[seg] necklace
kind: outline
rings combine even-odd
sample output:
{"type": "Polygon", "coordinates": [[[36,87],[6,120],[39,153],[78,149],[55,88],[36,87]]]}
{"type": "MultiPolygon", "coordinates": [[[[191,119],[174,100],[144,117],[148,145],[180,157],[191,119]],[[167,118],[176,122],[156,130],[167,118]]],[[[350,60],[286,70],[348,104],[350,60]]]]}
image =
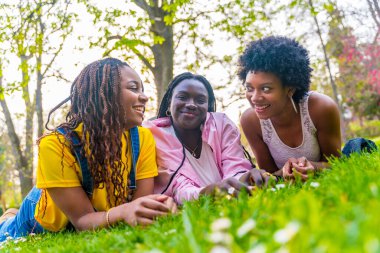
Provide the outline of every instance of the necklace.
{"type": "Polygon", "coordinates": [[[186,149],[190,152],[193,157],[197,158],[197,156],[196,152],[200,144],[199,140],[195,148],[193,149],[189,148],[187,145],[183,144],[186,149]]]}
{"type": "Polygon", "coordinates": [[[184,143],[178,134],[176,129],[173,123],[172,118],[169,119],[171,120],[173,129],[176,136],[183,146],[184,147],[190,152],[193,157],[198,158],[196,152],[197,151],[199,147],[202,142],[202,133],[200,133],[196,147],[193,149],[192,149],[185,144],[184,143]]]}

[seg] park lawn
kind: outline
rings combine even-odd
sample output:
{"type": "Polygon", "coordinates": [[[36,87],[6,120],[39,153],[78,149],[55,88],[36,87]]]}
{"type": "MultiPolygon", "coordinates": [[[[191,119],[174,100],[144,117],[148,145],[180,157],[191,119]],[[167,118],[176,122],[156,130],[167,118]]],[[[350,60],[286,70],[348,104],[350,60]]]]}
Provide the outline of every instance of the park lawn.
{"type": "Polygon", "coordinates": [[[225,195],[214,199],[203,197],[197,201],[186,203],[178,215],[161,219],[155,224],[145,228],[134,228],[124,225],[120,225],[112,229],[105,229],[93,232],[72,233],[68,232],[30,236],[25,240],[6,242],[0,248],[0,252],[212,252],[229,252],[249,252],[320,252],[380,252],[380,150],[372,154],[353,155],[350,159],[332,160],[332,170],[327,170],[317,177],[309,180],[305,183],[279,184],[275,187],[258,190],[250,197],[244,194],[237,199],[231,199],[225,195]]]}
{"type": "Polygon", "coordinates": [[[373,141],[374,141],[378,148],[379,147],[380,149],[380,136],[376,137],[370,139],[373,141]]]}

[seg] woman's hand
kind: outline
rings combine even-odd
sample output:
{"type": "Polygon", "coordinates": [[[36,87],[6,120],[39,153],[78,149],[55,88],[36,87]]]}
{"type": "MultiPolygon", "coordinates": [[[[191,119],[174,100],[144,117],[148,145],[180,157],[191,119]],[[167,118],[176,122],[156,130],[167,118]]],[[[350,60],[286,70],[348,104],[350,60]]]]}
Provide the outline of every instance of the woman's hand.
{"type": "Polygon", "coordinates": [[[283,175],[284,179],[291,180],[295,179],[297,177],[301,178],[302,181],[306,181],[308,178],[310,174],[314,174],[316,172],[316,168],[312,165],[310,161],[308,161],[306,157],[302,157],[300,158],[289,158],[288,160],[283,167],[283,175]]]}
{"type": "Polygon", "coordinates": [[[157,195],[150,195],[142,197],[125,204],[116,207],[114,211],[116,214],[112,215],[112,209],[109,213],[110,221],[112,216],[116,217],[120,216],[122,220],[132,226],[141,225],[145,226],[153,223],[156,218],[167,215],[171,213],[177,213],[177,207],[172,198],[165,195],[155,194],[157,195]]]}
{"type": "Polygon", "coordinates": [[[240,181],[235,178],[231,177],[231,178],[224,179],[224,180],[218,183],[211,184],[207,186],[201,190],[200,194],[207,194],[211,195],[215,194],[218,190],[220,190],[234,196],[238,196],[240,192],[244,190],[250,194],[252,189],[252,187],[240,181]]]}
{"type": "Polygon", "coordinates": [[[242,175],[239,180],[241,182],[251,186],[255,186],[259,187],[266,186],[269,184],[276,182],[276,177],[269,173],[264,170],[254,168],[247,172],[242,175]]]}

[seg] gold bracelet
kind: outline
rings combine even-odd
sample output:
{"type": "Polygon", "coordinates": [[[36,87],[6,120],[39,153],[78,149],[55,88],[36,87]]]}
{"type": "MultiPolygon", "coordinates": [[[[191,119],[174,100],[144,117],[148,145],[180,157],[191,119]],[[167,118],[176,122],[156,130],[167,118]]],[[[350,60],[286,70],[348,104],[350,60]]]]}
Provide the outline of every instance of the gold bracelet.
{"type": "Polygon", "coordinates": [[[109,219],[110,212],[112,209],[111,207],[106,213],[106,221],[109,228],[111,225],[109,219]]]}

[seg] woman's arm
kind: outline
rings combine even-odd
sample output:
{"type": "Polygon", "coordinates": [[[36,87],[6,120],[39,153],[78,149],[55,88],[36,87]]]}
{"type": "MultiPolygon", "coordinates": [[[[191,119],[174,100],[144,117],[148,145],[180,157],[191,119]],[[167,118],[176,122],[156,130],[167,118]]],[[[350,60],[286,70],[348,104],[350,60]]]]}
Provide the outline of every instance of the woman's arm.
{"type": "Polygon", "coordinates": [[[309,102],[309,110],[310,116],[317,130],[317,137],[319,145],[321,152],[321,158],[319,162],[310,162],[316,169],[320,169],[328,167],[327,158],[333,156],[340,157],[341,143],[340,118],[338,107],[336,103],[329,97],[325,95],[318,93],[314,92],[310,95],[309,102]]]}
{"type": "Polygon", "coordinates": [[[216,126],[216,131],[214,132],[218,137],[214,139],[219,141],[212,145],[213,151],[216,158],[217,163],[221,170],[223,180],[232,177],[238,179],[245,173],[251,170],[252,166],[250,162],[245,157],[241,142],[241,136],[239,130],[233,122],[228,118],[226,114],[222,113],[213,114],[215,120],[216,126]]]}
{"type": "Polygon", "coordinates": [[[154,182],[154,178],[144,178],[146,179],[137,180],[136,183],[136,191],[134,192],[133,199],[134,200],[141,197],[148,195],[153,194],[154,182]]]}
{"type": "Polygon", "coordinates": [[[253,152],[257,162],[260,169],[266,170],[267,172],[274,173],[280,169],[276,165],[273,159],[267,146],[263,140],[261,129],[260,122],[256,115],[256,114],[252,108],[250,108],[245,111],[241,117],[240,121],[242,128],[244,134],[253,152]]]}
{"type": "Polygon", "coordinates": [[[290,178],[294,178],[293,171],[297,174],[304,180],[308,178],[307,174],[316,172],[316,171],[331,167],[327,161],[327,157],[335,156],[340,157],[341,142],[340,121],[339,111],[335,102],[329,97],[319,93],[313,92],[309,98],[309,114],[317,130],[317,136],[318,142],[321,152],[320,160],[316,162],[309,161],[304,157],[294,158],[290,158],[283,168],[284,177],[290,178]]]}
{"type": "Polygon", "coordinates": [[[102,227],[106,227],[120,221],[124,221],[130,225],[135,225],[140,224],[144,225],[151,224],[156,217],[167,215],[168,213],[175,212],[176,209],[171,201],[169,197],[161,195],[150,195],[142,197],[125,204],[120,205],[109,210],[108,221],[107,220],[107,212],[96,212],[82,187],[72,187],[68,188],[48,188],[47,191],[55,203],[68,218],[75,228],[80,231],[85,230],[91,230],[102,227]]]}

